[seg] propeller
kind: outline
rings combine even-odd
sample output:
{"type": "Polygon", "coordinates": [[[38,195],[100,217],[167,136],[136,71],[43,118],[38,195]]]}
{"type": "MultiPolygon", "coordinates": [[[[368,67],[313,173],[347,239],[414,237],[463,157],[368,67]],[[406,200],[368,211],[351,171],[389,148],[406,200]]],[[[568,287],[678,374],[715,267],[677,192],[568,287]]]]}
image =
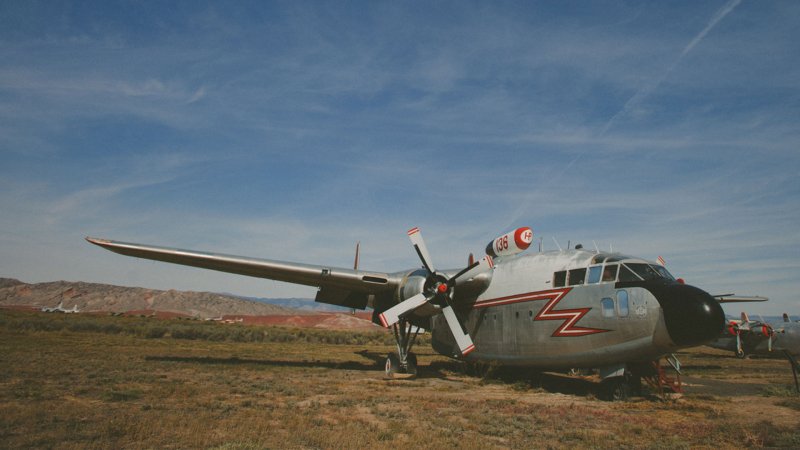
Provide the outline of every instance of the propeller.
{"type": "Polygon", "coordinates": [[[747,326],[742,323],[737,323],[733,321],[730,321],[728,330],[730,334],[735,335],[736,339],[736,349],[737,355],[742,355],[744,354],[742,346],[741,335],[743,329],[747,326]]]}
{"type": "Polygon", "coordinates": [[[400,318],[426,303],[430,303],[441,308],[442,312],[462,355],[465,356],[476,348],[471,338],[453,309],[453,293],[457,280],[467,273],[478,267],[482,270],[486,268],[493,268],[494,264],[490,256],[486,256],[479,261],[473,262],[453,276],[448,279],[443,274],[436,272],[419,228],[413,228],[408,231],[408,235],[427,273],[426,279],[422,292],[407,299],[378,315],[383,327],[388,327],[398,322],[400,318]]]}
{"type": "Polygon", "coordinates": [[[751,321],[746,313],[742,311],[741,316],[741,322],[737,324],[731,322],[729,329],[729,333],[736,335],[737,354],[743,354],[741,334],[746,331],[750,335],[760,335],[768,339],[768,351],[772,352],[773,341],[775,334],[774,328],[763,320],[763,317],[759,316],[760,321],[751,321]]]}
{"type": "Polygon", "coordinates": [[[768,351],[771,352],[773,348],[773,339],[775,335],[774,328],[770,325],[762,321],[760,329],[762,336],[768,339],[768,351]]]}

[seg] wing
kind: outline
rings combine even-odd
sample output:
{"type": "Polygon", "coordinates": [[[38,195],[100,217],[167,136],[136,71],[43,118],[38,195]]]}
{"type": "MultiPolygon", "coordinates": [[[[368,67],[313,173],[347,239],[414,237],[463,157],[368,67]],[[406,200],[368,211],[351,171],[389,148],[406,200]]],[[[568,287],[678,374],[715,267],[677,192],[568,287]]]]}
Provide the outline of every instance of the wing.
{"type": "Polygon", "coordinates": [[[123,255],[172,263],[260,278],[318,287],[318,291],[316,301],[355,308],[363,309],[367,306],[371,306],[375,296],[395,289],[400,283],[399,277],[384,273],[376,273],[350,269],[279,261],[203,252],[107,240],[87,237],[87,241],[111,251],[123,255]]]}
{"type": "Polygon", "coordinates": [[[713,297],[720,303],[729,303],[752,302],[763,302],[768,301],[768,297],[758,296],[738,296],[734,294],[724,294],[720,295],[714,295],[713,297]]]}

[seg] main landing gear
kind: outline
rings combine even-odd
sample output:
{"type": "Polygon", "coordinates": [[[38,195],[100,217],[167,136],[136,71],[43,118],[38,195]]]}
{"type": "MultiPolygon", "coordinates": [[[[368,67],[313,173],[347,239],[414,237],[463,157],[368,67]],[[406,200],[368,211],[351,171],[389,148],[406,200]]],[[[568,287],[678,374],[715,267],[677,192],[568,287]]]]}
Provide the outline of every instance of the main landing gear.
{"type": "Polygon", "coordinates": [[[415,354],[410,351],[415,342],[416,338],[421,329],[413,325],[406,320],[401,318],[398,323],[391,325],[397,345],[397,353],[390,353],[386,359],[385,372],[387,377],[403,376],[405,378],[414,378],[417,374],[417,358],[415,354]]]}
{"type": "Polygon", "coordinates": [[[624,375],[610,377],[602,380],[601,385],[601,398],[608,401],[627,401],[632,396],[640,396],[642,392],[641,380],[641,376],[627,371],[624,375]]]}
{"type": "Polygon", "coordinates": [[[663,399],[682,395],[681,364],[675,355],[671,354],[665,357],[668,366],[662,366],[661,359],[645,363],[635,363],[609,368],[600,374],[602,379],[600,393],[603,399],[611,401],[626,401],[632,396],[642,396],[642,381],[645,381],[656,394],[663,399]],[[672,367],[674,375],[667,372],[667,367],[672,367]]]}

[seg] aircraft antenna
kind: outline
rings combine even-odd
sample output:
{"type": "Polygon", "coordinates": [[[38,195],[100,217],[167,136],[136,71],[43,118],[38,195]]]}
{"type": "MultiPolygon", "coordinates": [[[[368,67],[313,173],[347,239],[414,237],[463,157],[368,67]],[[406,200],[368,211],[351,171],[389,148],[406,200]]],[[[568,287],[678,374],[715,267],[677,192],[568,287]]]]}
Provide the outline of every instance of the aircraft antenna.
{"type": "Polygon", "coordinates": [[[598,253],[600,252],[596,242],[594,240],[592,241],[595,249],[595,252],[598,253]]]}
{"type": "Polygon", "coordinates": [[[559,251],[563,251],[559,244],[558,243],[555,237],[553,236],[552,238],[554,242],[559,250],[559,251]]]}
{"type": "Polygon", "coordinates": [[[543,250],[543,237],[539,237],[539,252],[541,253],[543,250]]]}

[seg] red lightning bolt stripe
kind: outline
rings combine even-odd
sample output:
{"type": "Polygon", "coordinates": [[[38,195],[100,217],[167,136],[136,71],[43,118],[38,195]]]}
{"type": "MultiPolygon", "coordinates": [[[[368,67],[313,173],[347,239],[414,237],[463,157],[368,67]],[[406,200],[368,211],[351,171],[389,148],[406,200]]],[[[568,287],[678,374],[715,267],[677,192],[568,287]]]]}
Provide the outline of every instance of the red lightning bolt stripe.
{"type": "Polygon", "coordinates": [[[574,326],[586,314],[592,309],[590,308],[580,308],[554,311],[555,306],[570,292],[572,288],[566,288],[520,294],[504,297],[478,301],[472,307],[477,309],[523,302],[542,300],[549,300],[534,318],[535,321],[546,320],[562,320],[563,322],[551,336],[556,337],[573,337],[605,332],[610,330],[574,326]]]}

